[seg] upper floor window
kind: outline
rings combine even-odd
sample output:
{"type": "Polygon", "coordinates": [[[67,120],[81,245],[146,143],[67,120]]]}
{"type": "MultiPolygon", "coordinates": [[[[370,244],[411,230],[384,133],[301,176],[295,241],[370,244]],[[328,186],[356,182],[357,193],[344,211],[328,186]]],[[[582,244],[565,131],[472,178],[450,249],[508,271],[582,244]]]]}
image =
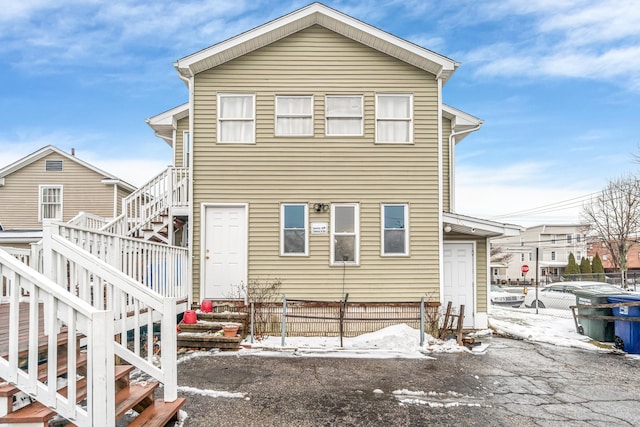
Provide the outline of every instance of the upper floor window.
{"type": "Polygon", "coordinates": [[[39,221],[50,219],[53,220],[62,220],[63,218],[62,212],[63,188],[61,185],[41,185],[39,188],[39,221]]]}
{"type": "Polygon", "coordinates": [[[308,234],[307,230],[308,216],[308,208],[307,204],[283,204],[281,207],[281,255],[308,255],[308,234]]]}
{"type": "Polygon", "coordinates": [[[255,143],[255,95],[251,94],[226,94],[222,93],[218,95],[218,131],[217,142],[246,143],[255,143]]]}
{"type": "Polygon", "coordinates": [[[48,172],[62,172],[63,170],[63,160],[46,160],[45,163],[45,170],[48,172]]]}
{"type": "Polygon", "coordinates": [[[581,243],[581,235],[578,233],[576,236],[576,241],[577,243],[581,243]]]}
{"type": "Polygon", "coordinates": [[[313,96],[276,96],[276,121],[275,132],[276,136],[313,136],[313,96]]]}
{"type": "Polygon", "coordinates": [[[551,234],[551,240],[550,238],[551,244],[556,244],[557,237],[554,233],[552,236],[551,234]]]}
{"type": "Polygon", "coordinates": [[[571,234],[567,234],[566,239],[567,239],[567,243],[570,244],[572,243],[572,236],[571,234]]]}
{"type": "Polygon", "coordinates": [[[556,253],[557,252],[553,251],[551,253],[551,260],[556,260],[556,253]]]}
{"type": "Polygon", "coordinates": [[[331,248],[331,265],[342,264],[357,264],[359,261],[359,213],[358,204],[331,204],[332,211],[331,238],[332,245],[331,248]]]}
{"type": "Polygon", "coordinates": [[[408,205],[404,204],[392,205],[382,205],[382,255],[408,255],[409,250],[408,245],[408,205]]]}
{"type": "Polygon", "coordinates": [[[363,97],[358,95],[326,95],[326,136],[363,136],[363,97]]]}
{"type": "Polygon", "coordinates": [[[413,136],[413,122],[412,95],[408,94],[378,94],[376,97],[376,142],[412,142],[413,136]]]}

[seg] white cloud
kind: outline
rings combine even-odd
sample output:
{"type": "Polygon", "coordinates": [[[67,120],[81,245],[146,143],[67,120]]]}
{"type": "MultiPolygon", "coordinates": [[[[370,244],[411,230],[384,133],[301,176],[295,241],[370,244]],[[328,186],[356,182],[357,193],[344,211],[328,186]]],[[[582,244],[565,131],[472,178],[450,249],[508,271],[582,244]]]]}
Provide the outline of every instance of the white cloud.
{"type": "Polygon", "coordinates": [[[519,26],[517,31],[510,30],[500,43],[482,46],[465,54],[465,62],[477,65],[477,76],[498,76],[538,78],[542,76],[561,77],[574,77],[605,81],[630,86],[631,90],[640,91],[640,27],[637,23],[640,19],[640,8],[635,0],[617,1],[614,8],[611,3],[582,1],[565,2],[545,1],[519,2],[511,1],[475,9],[482,20],[507,22],[516,19],[524,19],[529,25],[519,26]]]}

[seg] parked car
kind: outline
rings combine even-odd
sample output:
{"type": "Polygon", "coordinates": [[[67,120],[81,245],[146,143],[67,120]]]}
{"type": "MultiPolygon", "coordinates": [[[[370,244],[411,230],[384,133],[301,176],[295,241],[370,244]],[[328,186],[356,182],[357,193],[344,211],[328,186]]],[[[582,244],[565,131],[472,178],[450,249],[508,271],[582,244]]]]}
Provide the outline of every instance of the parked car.
{"type": "Polygon", "coordinates": [[[492,304],[497,305],[503,305],[507,306],[518,307],[521,305],[525,298],[524,292],[520,293],[509,292],[499,286],[495,285],[491,285],[490,300],[492,304]]]}
{"type": "MultiPolygon", "coordinates": [[[[538,308],[545,308],[568,309],[576,304],[575,290],[587,289],[605,292],[618,292],[622,294],[626,293],[622,288],[602,282],[582,281],[570,281],[568,282],[559,282],[538,288],[538,293],[537,297],[538,303],[538,308]]],[[[536,291],[535,287],[530,287],[524,300],[524,306],[534,308],[536,305],[536,291]]]]}

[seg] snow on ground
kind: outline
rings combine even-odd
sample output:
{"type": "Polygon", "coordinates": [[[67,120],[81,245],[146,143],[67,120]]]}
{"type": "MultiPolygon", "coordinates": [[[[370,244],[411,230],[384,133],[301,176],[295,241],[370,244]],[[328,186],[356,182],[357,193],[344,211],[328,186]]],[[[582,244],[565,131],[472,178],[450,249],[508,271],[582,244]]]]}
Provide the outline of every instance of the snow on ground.
{"type": "MultiPolygon", "coordinates": [[[[406,325],[402,324],[352,338],[344,338],[341,347],[339,337],[286,337],[283,346],[281,336],[274,336],[252,343],[248,340],[243,342],[244,349],[237,352],[195,351],[180,355],[178,364],[198,357],[242,356],[313,357],[405,358],[433,358],[437,353],[450,352],[467,352],[480,355],[486,353],[487,344],[469,349],[457,345],[456,339],[441,341],[425,333],[424,342],[420,347],[420,332],[406,325]]],[[[577,333],[573,318],[565,310],[541,309],[537,315],[535,309],[519,308],[492,307],[489,317],[489,329],[471,334],[480,342],[485,335],[498,334],[524,340],[562,346],[574,347],[592,351],[616,351],[612,343],[599,343],[577,333]]],[[[452,392],[440,393],[431,391],[409,390],[404,389],[391,392],[400,405],[425,405],[431,407],[449,408],[481,405],[473,398],[452,392]]],[[[234,398],[251,399],[244,393],[232,393],[223,391],[203,390],[187,387],[178,387],[181,392],[208,396],[214,398],[234,398]]],[[[181,426],[183,421],[189,416],[181,411],[181,422],[176,426],[181,426]]],[[[383,394],[383,390],[377,389],[372,393],[383,394]]],[[[637,358],[640,354],[627,356],[637,358]]]]}

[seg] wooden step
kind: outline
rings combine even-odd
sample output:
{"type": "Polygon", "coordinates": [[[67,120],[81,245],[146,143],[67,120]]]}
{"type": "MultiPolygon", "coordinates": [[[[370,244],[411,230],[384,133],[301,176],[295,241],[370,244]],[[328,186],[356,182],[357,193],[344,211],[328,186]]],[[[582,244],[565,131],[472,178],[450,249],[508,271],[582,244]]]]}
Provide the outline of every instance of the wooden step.
{"type": "Polygon", "coordinates": [[[245,328],[245,324],[240,322],[218,322],[198,320],[197,323],[191,324],[186,323],[182,322],[179,325],[179,331],[187,333],[205,333],[209,332],[213,333],[221,331],[224,325],[231,323],[237,324],[239,327],[238,331],[241,336],[245,328]]]}
{"type": "MultiPolygon", "coordinates": [[[[48,407],[37,401],[36,401],[4,416],[0,417],[0,424],[14,424],[37,423],[43,423],[47,422],[54,417],[57,413],[48,407]]],[[[82,378],[76,383],[77,401],[83,400],[86,396],[86,379],[82,378]]],[[[58,391],[63,396],[67,395],[68,388],[64,387],[58,391]]]]}
{"type": "MultiPolygon", "coordinates": [[[[20,391],[14,384],[6,382],[0,386],[0,397],[8,397],[14,395],[20,391]]],[[[58,358],[57,375],[58,377],[67,372],[67,362],[66,353],[63,357],[58,358]]],[[[38,366],[38,379],[42,382],[46,381],[48,376],[48,363],[43,363],[38,366]]],[[[81,352],[77,359],[77,367],[84,367],[87,363],[87,356],[86,352],[81,352]]]]}
{"type": "MultiPolygon", "coordinates": [[[[43,423],[47,422],[54,417],[57,413],[40,402],[36,401],[4,416],[0,417],[0,423],[10,424],[31,423],[43,423]]],[[[129,373],[135,368],[129,365],[119,365],[115,367],[115,378],[116,382],[124,377],[128,378],[129,373]]],[[[86,378],[82,378],[76,382],[76,393],[78,402],[86,398],[87,391],[86,384],[86,378]]],[[[68,388],[65,387],[59,390],[60,395],[66,396],[68,388]]],[[[151,388],[151,393],[158,386],[155,382],[155,387],[151,388]]],[[[125,393],[122,393],[123,397],[127,397],[125,393]]]]}
{"type": "Polygon", "coordinates": [[[153,394],[155,390],[160,384],[157,382],[148,382],[144,383],[131,383],[128,388],[123,389],[116,393],[116,418],[119,418],[132,408],[137,412],[141,412],[153,403],[153,394]]]}
{"type": "Polygon", "coordinates": [[[185,403],[186,399],[182,398],[178,398],[173,402],[165,402],[161,399],[155,400],[153,404],[148,407],[131,422],[129,423],[129,427],[163,427],[169,422],[177,418],[177,414],[179,410],[185,403]]]}
{"type": "Polygon", "coordinates": [[[233,337],[225,337],[218,334],[178,334],[177,341],[177,347],[200,348],[204,348],[208,349],[215,348],[219,348],[225,350],[238,350],[243,339],[241,336],[233,337]]]}
{"type": "Polygon", "coordinates": [[[213,322],[229,322],[244,323],[248,321],[249,317],[249,313],[229,312],[206,312],[198,311],[197,316],[198,320],[213,322]]]}

